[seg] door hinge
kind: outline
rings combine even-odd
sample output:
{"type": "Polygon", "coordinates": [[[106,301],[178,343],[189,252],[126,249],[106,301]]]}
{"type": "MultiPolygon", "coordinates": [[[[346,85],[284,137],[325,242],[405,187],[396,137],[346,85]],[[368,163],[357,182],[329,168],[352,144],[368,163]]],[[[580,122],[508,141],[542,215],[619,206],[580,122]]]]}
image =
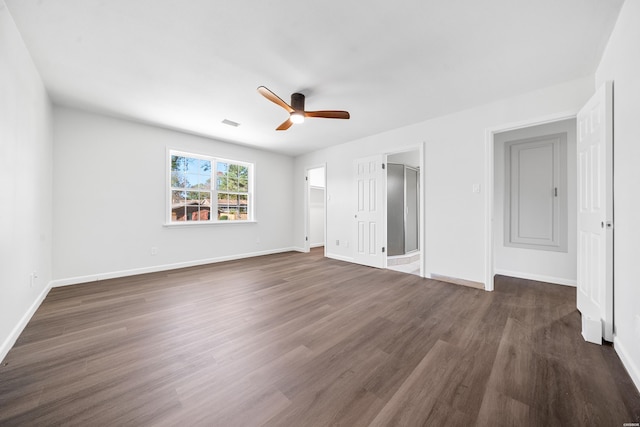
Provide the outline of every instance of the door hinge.
{"type": "Polygon", "coordinates": [[[385,167],[385,163],[382,163],[382,169],[384,170],[386,166],[385,167]]]}
{"type": "Polygon", "coordinates": [[[308,181],[308,177],[306,175],[305,177],[305,181],[308,181]]]}
{"type": "Polygon", "coordinates": [[[558,189],[556,186],[554,189],[554,197],[558,197],[558,189]]]}
{"type": "Polygon", "coordinates": [[[305,236],[305,241],[308,241],[308,236],[305,236]]]}
{"type": "Polygon", "coordinates": [[[382,253],[386,252],[385,251],[385,247],[382,247],[382,253]]]}

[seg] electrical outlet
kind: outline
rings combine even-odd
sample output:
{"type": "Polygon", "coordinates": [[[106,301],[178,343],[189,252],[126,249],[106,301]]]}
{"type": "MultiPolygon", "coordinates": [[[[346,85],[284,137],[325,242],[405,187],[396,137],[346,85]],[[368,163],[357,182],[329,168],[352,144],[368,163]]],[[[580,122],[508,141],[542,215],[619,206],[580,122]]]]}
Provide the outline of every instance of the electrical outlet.
{"type": "Polygon", "coordinates": [[[336,244],[335,242],[336,246],[338,246],[340,245],[340,241],[338,240],[336,240],[336,244]]]}
{"type": "Polygon", "coordinates": [[[343,243],[345,243],[345,247],[347,247],[348,249],[349,245],[349,241],[347,240],[343,243]]]}
{"type": "Polygon", "coordinates": [[[260,238],[258,237],[256,237],[256,244],[260,244],[260,238]]]}
{"type": "Polygon", "coordinates": [[[151,247],[150,251],[151,255],[155,256],[156,255],[158,254],[158,248],[154,246],[155,247],[151,247]]]}

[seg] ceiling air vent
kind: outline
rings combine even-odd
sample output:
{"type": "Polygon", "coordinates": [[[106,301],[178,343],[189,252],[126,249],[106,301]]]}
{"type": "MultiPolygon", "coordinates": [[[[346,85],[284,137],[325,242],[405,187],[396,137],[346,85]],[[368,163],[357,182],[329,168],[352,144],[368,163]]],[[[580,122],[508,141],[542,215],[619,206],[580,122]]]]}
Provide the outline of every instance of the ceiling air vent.
{"type": "Polygon", "coordinates": [[[225,119],[221,122],[224,124],[235,127],[238,127],[240,124],[236,122],[226,119],[225,119]]]}

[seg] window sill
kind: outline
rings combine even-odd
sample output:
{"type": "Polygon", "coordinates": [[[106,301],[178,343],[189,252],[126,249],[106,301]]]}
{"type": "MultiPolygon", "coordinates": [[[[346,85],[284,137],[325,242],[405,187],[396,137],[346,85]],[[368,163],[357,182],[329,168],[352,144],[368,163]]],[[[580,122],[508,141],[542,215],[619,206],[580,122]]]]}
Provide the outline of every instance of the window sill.
{"type": "Polygon", "coordinates": [[[244,220],[242,221],[217,221],[213,222],[205,221],[182,221],[178,222],[164,223],[163,226],[167,228],[193,227],[210,226],[240,225],[241,224],[257,224],[257,220],[244,220]]]}

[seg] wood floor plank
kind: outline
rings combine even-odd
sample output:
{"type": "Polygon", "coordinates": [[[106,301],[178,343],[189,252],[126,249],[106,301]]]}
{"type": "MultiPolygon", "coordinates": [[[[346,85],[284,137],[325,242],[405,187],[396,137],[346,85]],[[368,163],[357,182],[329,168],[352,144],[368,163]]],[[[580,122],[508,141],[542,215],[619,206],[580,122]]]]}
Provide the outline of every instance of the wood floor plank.
{"type": "Polygon", "coordinates": [[[52,425],[219,426],[246,426],[489,425],[617,425],[640,421],[640,397],[611,345],[592,345],[582,340],[574,288],[498,276],[493,293],[392,271],[381,270],[324,258],[321,247],[308,254],[291,252],[52,289],[0,366],[0,426],[52,425]]]}

